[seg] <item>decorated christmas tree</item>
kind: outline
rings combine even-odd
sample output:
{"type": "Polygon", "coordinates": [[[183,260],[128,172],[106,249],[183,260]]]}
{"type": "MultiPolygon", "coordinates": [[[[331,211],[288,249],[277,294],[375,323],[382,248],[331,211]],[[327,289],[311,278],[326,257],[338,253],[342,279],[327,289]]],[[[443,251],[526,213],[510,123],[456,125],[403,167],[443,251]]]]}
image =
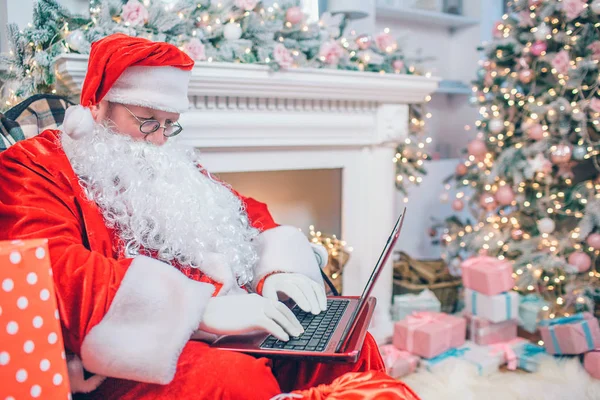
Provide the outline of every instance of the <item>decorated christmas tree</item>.
{"type": "Polygon", "coordinates": [[[468,145],[466,159],[460,162],[448,183],[455,183],[458,193],[452,205],[457,212],[467,206],[473,218],[451,217],[442,231],[443,256],[458,275],[462,260],[482,254],[513,262],[516,290],[524,294],[538,293],[552,304],[545,310],[549,318],[593,307],[591,300],[598,300],[600,237],[600,189],[598,155],[600,148],[600,100],[598,63],[600,59],[600,1],[564,0],[518,0],[509,3],[509,11],[494,27],[493,40],[482,47],[485,56],[474,83],[472,103],[479,108],[480,117],[476,124],[477,136],[468,145]]]}
{"type": "MultiPolygon", "coordinates": [[[[0,81],[6,83],[0,89],[1,102],[0,110],[7,109],[31,95],[38,93],[56,93],[76,98],[77,93],[61,90],[53,65],[54,59],[61,54],[74,53],[89,54],[92,42],[110,34],[119,32],[174,44],[190,55],[197,62],[229,62],[266,65],[275,70],[303,67],[336,69],[385,74],[425,74],[418,66],[419,58],[406,58],[395,37],[387,29],[377,34],[360,34],[348,27],[343,14],[322,13],[318,22],[310,22],[301,7],[301,0],[185,0],[173,1],[151,0],[90,0],[89,15],[74,15],[55,0],[37,0],[34,6],[33,21],[22,31],[14,23],[8,26],[11,51],[1,56],[0,81]]],[[[429,158],[424,145],[432,140],[425,137],[424,120],[431,115],[424,110],[423,104],[410,105],[409,137],[397,146],[397,154],[393,161],[396,165],[396,187],[405,194],[407,186],[420,183],[425,172],[422,164],[429,158]]]]}

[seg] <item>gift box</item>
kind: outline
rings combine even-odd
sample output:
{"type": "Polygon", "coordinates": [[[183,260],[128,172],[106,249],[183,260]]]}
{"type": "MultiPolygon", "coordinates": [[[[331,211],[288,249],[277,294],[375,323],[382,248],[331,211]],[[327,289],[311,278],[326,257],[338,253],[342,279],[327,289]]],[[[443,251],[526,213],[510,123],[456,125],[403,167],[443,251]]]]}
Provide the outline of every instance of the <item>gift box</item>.
{"type": "Polygon", "coordinates": [[[465,343],[466,333],[466,322],[464,318],[457,317],[442,313],[422,312],[418,312],[412,314],[402,321],[396,322],[394,328],[393,345],[397,348],[427,358],[432,358],[452,348],[459,347],[465,343]]]}
{"type": "Polygon", "coordinates": [[[586,353],[584,357],[584,366],[585,370],[589,373],[589,375],[596,379],[600,379],[600,349],[595,349],[597,350],[586,353]]]}
{"type": "Polygon", "coordinates": [[[516,369],[518,364],[516,352],[528,342],[519,338],[507,342],[503,342],[488,346],[471,346],[470,351],[465,354],[464,359],[476,365],[480,376],[486,376],[497,371],[501,365],[507,364],[508,369],[512,370],[516,369]]]}
{"type": "Polygon", "coordinates": [[[483,256],[478,256],[467,259],[461,264],[463,284],[465,287],[489,296],[496,295],[510,290],[514,287],[513,268],[510,262],[493,257],[483,256]]]}
{"type": "Polygon", "coordinates": [[[437,312],[441,312],[441,304],[439,300],[432,291],[426,289],[417,295],[411,294],[396,295],[393,297],[392,314],[392,318],[394,321],[398,321],[402,320],[412,313],[424,311],[437,312]]]}
{"type": "Polygon", "coordinates": [[[458,358],[464,358],[465,354],[472,349],[471,344],[466,344],[458,348],[452,348],[435,357],[431,358],[425,358],[421,360],[421,365],[429,371],[445,362],[458,358]]]}
{"type": "Polygon", "coordinates": [[[517,361],[518,362],[517,367],[520,369],[530,372],[536,372],[538,369],[541,362],[545,357],[549,357],[544,348],[544,347],[535,345],[530,343],[525,343],[521,348],[516,351],[517,361]]]}
{"type": "Polygon", "coordinates": [[[600,327],[597,319],[591,313],[585,312],[570,316],[552,319],[542,320],[539,324],[541,336],[548,353],[555,355],[571,355],[582,354],[586,352],[600,347],[600,327]]]}
{"type": "Polygon", "coordinates": [[[493,322],[500,322],[517,318],[518,313],[519,298],[517,292],[511,291],[491,296],[485,295],[476,291],[467,288],[464,290],[465,306],[466,312],[474,316],[478,316],[493,322]]]}
{"type": "Polygon", "coordinates": [[[538,316],[541,309],[550,305],[538,295],[531,294],[520,297],[519,312],[519,324],[526,332],[535,333],[537,330],[537,325],[539,320],[538,316]]]}
{"type": "Polygon", "coordinates": [[[398,349],[392,345],[385,345],[380,347],[380,351],[386,367],[386,371],[388,375],[394,378],[400,378],[414,372],[418,366],[420,360],[418,356],[398,349]]]}
{"type": "Polygon", "coordinates": [[[468,325],[469,339],[478,345],[488,345],[496,343],[505,342],[509,341],[517,337],[517,321],[513,319],[495,323],[481,317],[475,316],[468,316],[468,325]]]}
{"type": "Polygon", "coordinates": [[[70,397],[68,377],[63,343],[46,240],[29,240],[25,241],[0,241],[0,328],[0,377],[2,398],[26,399],[30,398],[55,399],[66,399],[70,397]]]}

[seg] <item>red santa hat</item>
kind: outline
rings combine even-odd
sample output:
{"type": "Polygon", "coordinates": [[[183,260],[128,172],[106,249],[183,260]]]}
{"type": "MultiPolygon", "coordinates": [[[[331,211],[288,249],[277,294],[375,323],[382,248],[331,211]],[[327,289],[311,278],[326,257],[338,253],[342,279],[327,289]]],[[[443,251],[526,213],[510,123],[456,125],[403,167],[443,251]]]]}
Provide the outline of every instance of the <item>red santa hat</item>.
{"type": "Polygon", "coordinates": [[[173,45],[162,42],[153,42],[144,38],[132,37],[118,33],[106,37],[92,44],[88,64],[88,68],[82,89],[80,105],[68,108],[63,123],[63,131],[72,137],[77,138],[92,131],[94,122],[89,107],[96,105],[104,99],[117,103],[141,106],[159,110],[182,113],[188,109],[188,86],[194,62],[190,57],[173,45]]]}

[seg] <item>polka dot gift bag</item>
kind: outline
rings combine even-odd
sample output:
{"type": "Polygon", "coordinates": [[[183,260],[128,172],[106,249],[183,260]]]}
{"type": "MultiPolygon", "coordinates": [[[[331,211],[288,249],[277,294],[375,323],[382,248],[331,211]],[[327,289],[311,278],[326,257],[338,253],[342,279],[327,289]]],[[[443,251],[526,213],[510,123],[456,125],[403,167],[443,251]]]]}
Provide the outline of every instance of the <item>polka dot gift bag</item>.
{"type": "Polygon", "coordinates": [[[70,399],[69,385],[62,337],[46,240],[9,241],[0,241],[0,400],[43,399],[70,399]]]}

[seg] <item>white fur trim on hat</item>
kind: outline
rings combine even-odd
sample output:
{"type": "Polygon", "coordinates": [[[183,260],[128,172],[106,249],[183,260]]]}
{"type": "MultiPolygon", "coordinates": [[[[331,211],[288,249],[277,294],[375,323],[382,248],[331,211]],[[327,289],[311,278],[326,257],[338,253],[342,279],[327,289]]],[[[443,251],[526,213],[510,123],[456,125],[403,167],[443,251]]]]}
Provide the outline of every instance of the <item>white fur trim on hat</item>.
{"type": "Polygon", "coordinates": [[[192,71],[185,71],[175,67],[167,66],[162,67],[152,66],[133,66],[126,69],[112,86],[104,98],[109,101],[123,104],[140,106],[170,112],[184,113],[189,107],[188,94],[188,86],[192,71]]]}
{"type": "Polygon", "coordinates": [[[89,108],[79,105],[78,105],[67,108],[62,125],[62,131],[74,139],[78,139],[92,132],[94,128],[94,119],[89,108]]]}

